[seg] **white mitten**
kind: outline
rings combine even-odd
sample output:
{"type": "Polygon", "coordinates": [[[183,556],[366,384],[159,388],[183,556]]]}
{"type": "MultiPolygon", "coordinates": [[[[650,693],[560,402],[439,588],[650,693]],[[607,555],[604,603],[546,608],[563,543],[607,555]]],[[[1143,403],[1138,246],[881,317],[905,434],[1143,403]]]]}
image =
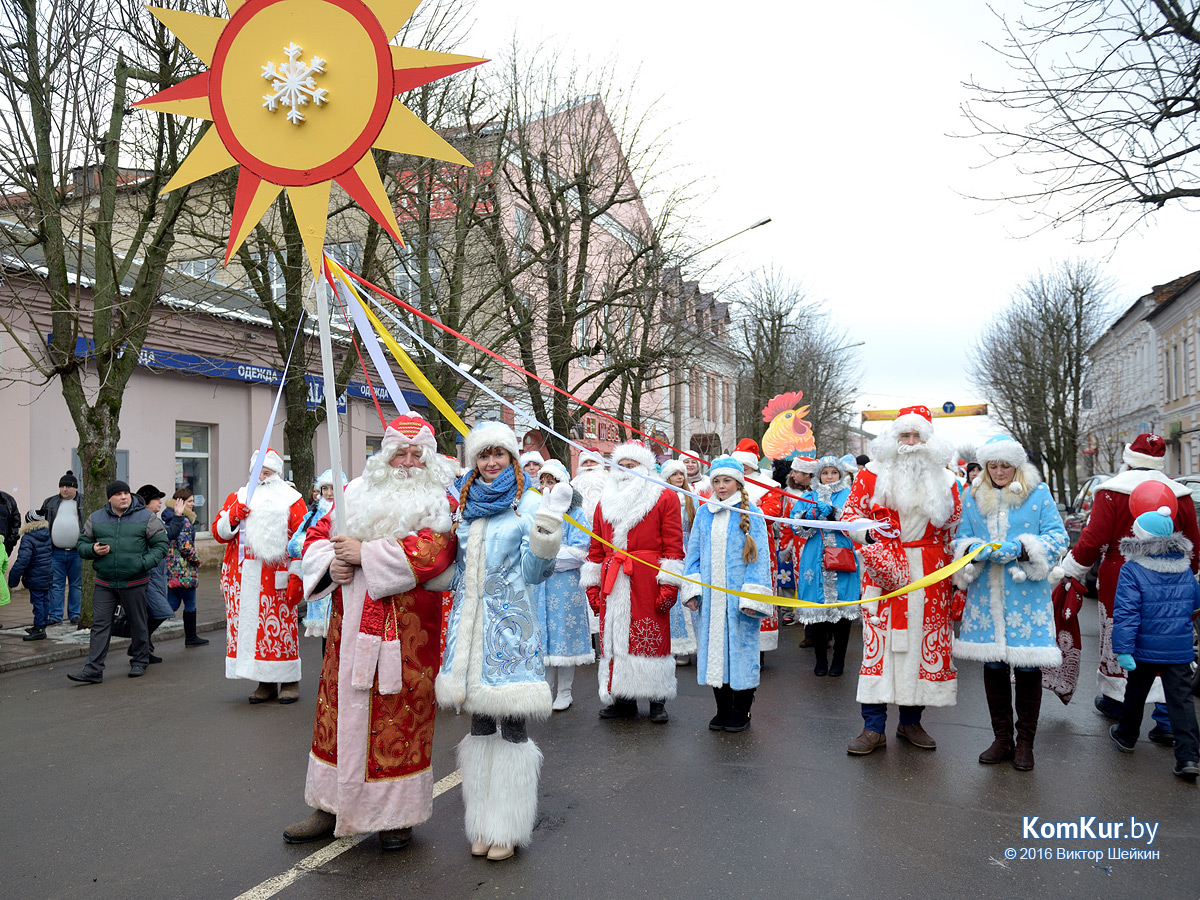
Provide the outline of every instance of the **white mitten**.
{"type": "Polygon", "coordinates": [[[542,500],[538,510],[538,514],[544,514],[560,521],[569,510],[573,494],[573,488],[567,483],[557,483],[548,491],[543,493],[542,500]]]}

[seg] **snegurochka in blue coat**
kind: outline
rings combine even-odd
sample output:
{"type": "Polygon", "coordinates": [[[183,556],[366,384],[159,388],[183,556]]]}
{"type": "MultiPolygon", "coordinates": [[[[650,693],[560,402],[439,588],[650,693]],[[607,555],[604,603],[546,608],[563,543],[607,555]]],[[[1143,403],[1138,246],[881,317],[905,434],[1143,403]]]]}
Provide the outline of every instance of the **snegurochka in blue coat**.
{"type": "Polygon", "coordinates": [[[983,765],[1009,761],[1022,772],[1033,768],[1033,746],[1040,709],[1042,686],[1041,667],[1061,666],[1062,655],[1057,643],[1051,592],[1062,574],[1056,568],[1067,548],[1067,535],[1054,499],[1019,443],[1005,435],[990,438],[976,454],[982,470],[965,499],[955,546],[957,558],[981,544],[999,544],[999,549],[984,547],[974,561],[954,575],[956,586],[968,592],[960,632],[954,643],[954,657],[985,662],[984,682],[995,740],[978,758],[983,765]],[[1009,666],[1015,667],[1016,742],[1009,666]]]}
{"type": "Polygon", "coordinates": [[[496,860],[511,857],[516,846],[529,844],[536,819],[538,779],[542,755],[526,732],[526,718],[547,718],[551,711],[551,696],[542,660],[541,635],[533,590],[552,574],[561,543],[563,519],[573,497],[570,485],[558,485],[539,499],[518,464],[518,443],[511,427],[487,421],[475,426],[464,440],[469,472],[454,484],[458,497],[457,558],[441,673],[435,679],[437,703],[471,713],[471,731],[458,746],[458,762],[462,773],[466,831],[473,855],[496,860]]]}
{"type": "MultiPolygon", "coordinates": [[[[747,515],[744,511],[756,511],[744,487],[744,469],[739,461],[725,455],[712,461],[709,472],[714,493],[697,514],[691,530],[684,566],[685,577],[711,586],[771,595],[770,548],[764,519],[758,515],[747,515]]],[[[748,728],[755,689],[759,683],[759,633],[761,620],[772,615],[773,605],[686,582],[681,590],[685,606],[699,612],[697,674],[699,683],[713,686],[718,711],[708,726],[713,731],[742,731],[748,728]]]]}

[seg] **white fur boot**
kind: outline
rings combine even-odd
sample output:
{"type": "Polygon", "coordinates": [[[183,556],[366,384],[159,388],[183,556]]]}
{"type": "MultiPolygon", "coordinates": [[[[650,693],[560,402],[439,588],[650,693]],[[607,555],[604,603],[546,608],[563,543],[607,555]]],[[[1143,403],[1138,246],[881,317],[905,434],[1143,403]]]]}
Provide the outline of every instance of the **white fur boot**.
{"type": "Polygon", "coordinates": [[[558,668],[557,682],[558,686],[552,709],[556,711],[566,710],[571,706],[573,701],[572,690],[573,678],[575,670],[573,666],[562,666],[558,668]]]}
{"type": "MultiPolygon", "coordinates": [[[[496,848],[509,848],[529,845],[536,819],[538,797],[537,792],[542,756],[541,751],[531,739],[517,744],[504,740],[498,734],[493,738],[489,737],[486,747],[490,772],[487,797],[480,812],[478,837],[471,832],[470,813],[468,813],[468,836],[474,841],[478,839],[496,848]]],[[[464,800],[466,797],[466,769],[464,768],[464,800]]]]}
{"type": "Polygon", "coordinates": [[[457,747],[458,764],[462,774],[462,791],[465,810],[465,832],[472,845],[483,845],[484,853],[491,842],[485,835],[486,828],[484,811],[487,803],[492,770],[492,746],[502,742],[499,732],[488,735],[466,735],[457,747]]]}
{"type": "Polygon", "coordinates": [[[559,668],[554,666],[547,665],[545,668],[545,679],[551,690],[552,697],[555,693],[558,682],[558,678],[559,668]]]}

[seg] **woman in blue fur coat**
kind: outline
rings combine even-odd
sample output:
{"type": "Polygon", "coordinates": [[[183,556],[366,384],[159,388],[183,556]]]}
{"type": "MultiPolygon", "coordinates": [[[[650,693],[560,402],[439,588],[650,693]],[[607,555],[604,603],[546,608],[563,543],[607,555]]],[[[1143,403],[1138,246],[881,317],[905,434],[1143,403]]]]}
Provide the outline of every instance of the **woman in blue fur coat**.
{"type": "MultiPolygon", "coordinates": [[[[761,516],[744,514],[738,510],[755,510],[744,487],[744,470],[740,462],[727,456],[715,459],[710,466],[713,494],[698,512],[691,531],[684,566],[685,577],[710,585],[766,595],[771,594],[770,549],[765,523],[761,516]]],[[[773,606],[766,602],[743,598],[688,582],[682,589],[685,606],[700,613],[697,628],[698,653],[697,668],[698,683],[713,686],[718,711],[709,724],[710,730],[739,732],[749,727],[750,713],[760,669],[759,633],[761,620],[772,614],[773,606]]]]}
{"type": "Polygon", "coordinates": [[[972,563],[954,575],[955,585],[968,591],[960,633],[954,644],[954,657],[985,662],[984,683],[995,740],[979,757],[980,764],[994,764],[1009,760],[1018,771],[1033,769],[1033,746],[1040,709],[1042,685],[1041,667],[1061,666],[1062,654],[1057,644],[1051,593],[1062,572],[1056,568],[1067,548],[1067,535],[1054,499],[1035,468],[1027,462],[1025,448],[1008,436],[995,436],[981,447],[976,457],[983,468],[966,497],[955,545],[958,558],[980,544],[1000,544],[999,549],[984,548],[972,563]],[[1015,669],[1016,738],[1014,743],[1014,702],[1010,684],[1010,665],[1015,669]]]}

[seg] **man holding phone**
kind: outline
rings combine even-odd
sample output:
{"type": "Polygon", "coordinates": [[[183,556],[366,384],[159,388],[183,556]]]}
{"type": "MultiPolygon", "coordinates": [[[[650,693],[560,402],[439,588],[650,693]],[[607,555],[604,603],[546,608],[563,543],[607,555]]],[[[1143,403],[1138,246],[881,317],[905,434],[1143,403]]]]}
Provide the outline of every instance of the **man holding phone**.
{"type": "Polygon", "coordinates": [[[149,661],[149,641],[146,599],[146,589],[151,573],[168,552],[169,542],[162,520],[150,513],[141,497],[131,493],[128,484],[120,480],[109,483],[106,491],[108,504],[90,515],[76,544],[79,557],[93,561],[95,580],[93,600],[93,618],[88,659],[82,670],[67,674],[71,681],[88,684],[100,684],[111,637],[112,622],[117,604],[125,610],[130,624],[132,657],[129,678],[144,675],[149,661]]]}

